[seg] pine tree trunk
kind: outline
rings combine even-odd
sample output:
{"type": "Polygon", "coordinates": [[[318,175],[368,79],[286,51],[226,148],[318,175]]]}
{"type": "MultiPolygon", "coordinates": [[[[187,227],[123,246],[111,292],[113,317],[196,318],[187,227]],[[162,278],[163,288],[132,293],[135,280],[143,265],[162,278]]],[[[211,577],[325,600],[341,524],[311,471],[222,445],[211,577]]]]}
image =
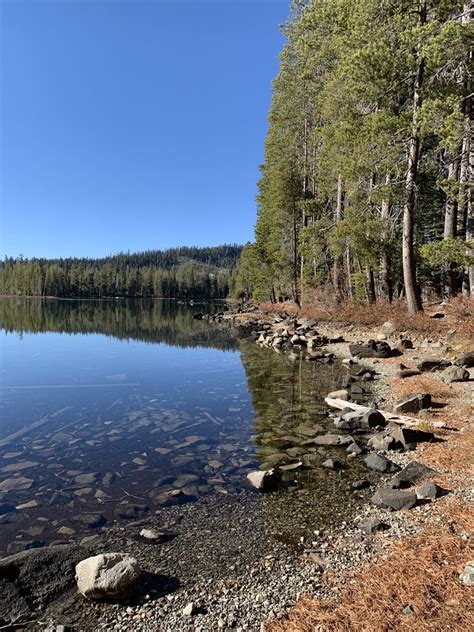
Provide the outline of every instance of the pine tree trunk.
{"type": "MultiPolygon", "coordinates": [[[[465,125],[463,137],[461,158],[459,203],[465,222],[465,239],[468,244],[474,240],[474,219],[472,203],[472,195],[474,160],[474,145],[472,137],[472,131],[474,123],[474,118],[472,92],[472,73],[473,51],[471,47],[467,61],[467,73],[465,84],[467,97],[464,102],[464,109],[465,125]]],[[[474,266],[472,265],[466,268],[463,280],[463,293],[468,294],[474,293],[474,266]]],[[[474,2],[470,1],[464,4],[463,11],[462,24],[468,29],[472,20],[474,9],[474,2]]],[[[466,255],[473,257],[474,249],[466,245],[466,255]]]]}
{"type": "MultiPolygon", "coordinates": [[[[382,252],[380,262],[380,276],[382,297],[390,303],[392,302],[393,296],[390,274],[391,263],[386,242],[388,234],[388,224],[390,216],[390,202],[388,194],[387,192],[381,204],[381,216],[383,228],[383,235],[382,252]]],[[[385,185],[388,186],[391,184],[391,177],[390,173],[387,173],[385,179],[385,185]]]]}
{"type": "MultiPolygon", "coordinates": [[[[458,214],[457,201],[455,197],[448,194],[445,205],[444,232],[444,239],[454,239],[457,235],[457,228],[458,214]]],[[[447,297],[452,297],[456,291],[456,277],[452,264],[447,264],[444,273],[444,292],[447,297]]],[[[459,162],[457,157],[450,162],[448,172],[448,183],[457,181],[459,162]]]]}
{"type": "Polygon", "coordinates": [[[371,304],[375,303],[376,301],[375,284],[373,271],[370,266],[366,266],[365,272],[366,274],[366,291],[368,303],[371,304]]]}
{"type": "MultiPolygon", "coordinates": [[[[407,172],[405,186],[406,200],[403,213],[402,256],[403,274],[408,312],[413,313],[423,310],[419,288],[417,287],[414,242],[415,215],[417,182],[420,148],[419,114],[421,106],[421,96],[420,92],[423,81],[424,71],[424,57],[418,57],[418,62],[413,88],[412,125],[408,153],[407,172]]],[[[426,22],[426,8],[423,1],[420,5],[420,26],[426,22]]]]}
{"type": "MultiPolygon", "coordinates": [[[[337,300],[341,300],[343,296],[343,263],[342,256],[339,255],[335,257],[333,267],[333,281],[336,294],[337,300]]],[[[338,175],[335,215],[335,220],[336,224],[343,220],[343,187],[341,175],[338,175]]]]}

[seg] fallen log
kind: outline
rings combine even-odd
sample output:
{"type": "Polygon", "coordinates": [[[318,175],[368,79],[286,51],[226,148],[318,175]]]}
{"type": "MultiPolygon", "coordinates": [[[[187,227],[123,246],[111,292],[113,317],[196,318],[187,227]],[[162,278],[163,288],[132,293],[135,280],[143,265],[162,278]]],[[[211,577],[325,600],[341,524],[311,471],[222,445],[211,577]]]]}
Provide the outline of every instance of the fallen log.
{"type": "MultiPolygon", "coordinates": [[[[393,421],[398,424],[402,424],[405,426],[414,426],[427,420],[418,419],[415,417],[408,417],[405,415],[397,415],[394,413],[390,413],[385,410],[378,411],[389,421],[393,421]]],[[[342,410],[345,408],[349,408],[352,410],[370,410],[370,406],[362,406],[353,402],[347,402],[343,399],[334,399],[331,397],[325,397],[324,400],[327,405],[338,410],[342,410]]],[[[445,427],[442,421],[431,422],[435,428],[443,428],[445,427]]]]}

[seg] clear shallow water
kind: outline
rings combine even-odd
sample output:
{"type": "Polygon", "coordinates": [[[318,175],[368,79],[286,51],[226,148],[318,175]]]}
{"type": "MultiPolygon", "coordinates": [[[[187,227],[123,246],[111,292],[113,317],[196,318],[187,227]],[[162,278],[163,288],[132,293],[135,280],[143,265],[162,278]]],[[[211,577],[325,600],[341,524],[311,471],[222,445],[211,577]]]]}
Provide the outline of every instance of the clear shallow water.
{"type": "MultiPolygon", "coordinates": [[[[183,502],[197,502],[203,495],[236,493],[245,488],[245,473],[259,467],[292,463],[307,457],[309,467],[303,472],[291,475],[309,495],[304,502],[306,515],[298,515],[298,524],[328,515],[328,506],[345,504],[348,485],[345,473],[328,473],[320,464],[331,455],[341,459],[341,451],[300,445],[304,440],[330,429],[323,412],[322,397],[341,383],[341,367],[294,360],[233,337],[231,330],[193,319],[193,312],[218,310],[220,306],[186,305],[170,302],[120,301],[51,301],[0,299],[1,355],[0,380],[0,550],[10,552],[38,544],[80,537],[107,523],[142,517],[160,507],[183,502]]],[[[285,514],[295,495],[289,490],[278,498],[275,512],[285,514]]]]}

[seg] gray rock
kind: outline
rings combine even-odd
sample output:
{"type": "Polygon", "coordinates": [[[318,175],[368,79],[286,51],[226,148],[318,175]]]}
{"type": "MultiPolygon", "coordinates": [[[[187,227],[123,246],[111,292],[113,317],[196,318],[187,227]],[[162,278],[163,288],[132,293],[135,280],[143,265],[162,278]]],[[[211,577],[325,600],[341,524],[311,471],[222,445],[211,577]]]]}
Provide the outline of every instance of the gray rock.
{"type": "Polygon", "coordinates": [[[76,581],[79,592],[85,597],[91,599],[113,598],[120,599],[130,596],[141,574],[141,570],[137,560],[127,554],[114,552],[102,554],[87,558],[76,565],[76,581]]]}
{"type": "Polygon", "coordinates": [[[346,448],[346,452],[350,454],[354,454],[359,455],[363,453],[364,449],[355,442],[353,442],[346,448]]]}
{"type": "Polygon", "coordinates": [[[161,542],[167,539],[167,534],[163,532],[154,529],[150,529],[144,528],[139,533],[140,537],[147,541],[155,543],[156,542],[161,542]]]}
{"type": "Polygon", "coordinates": [[[385,321],[382,326],[382,330],[384,334],[391,335],[396,332],[398,328],[396,324],[392,321],[385,321]]]}
{"type": "Polygon", "coordinates": [[[443,494],[443,489],[438,486],[437,484],[432,481],[428,481],[421,486],[417,492],[418,498],[424,500],[434,500],[443,494]]]}
{"type": "Polygon", "coordinates": [[[255,471],[251,472],[247,475],[247,479],[254,488],[261,492],[272,492],[277,490],[281,483],[281,475],[278,470],[271,469],[264,471],[255,471]]]}
{"type": "Polygon", "coordinates": [[[470,586],[474,586],[474,560],[467,563],[459,577],[461,581],[464,585],[470,586]]]}
{"type": "Polygon", "coordinates": [[[468,351],[470,352],[465,352],[463,353],[456,359],[455,364],[462,367],[470,368],[474,367],[474,351],[468,351]]]}
{"type": "Polygon", "coordinates": [[[384,456],[373,453],[371,453],[364,458],[364,461],[367,467],[370,469],[384,473],[396,471],[399,467],[392,462],[384,457],[384,456]]]}
{"type": "Polygon", "coordinates": [[[395,413],[403,414],[408,413],[416,413],[423,409],[428,409],[431,405],[431,394],[418,394],[410,395],[401,399],[396,402],[393,409],[395,413]]]}
{"type": "Polygon", "coordinates": [[[434,440],[434,433],[423,431],[419,429],[411,427],[406,427],[392,421],[387,428],[387,433],[390,435],[400,444],[406,449],[420,442],[430,442],[434,440]]]}
{"type": "Polygon", "coordinates": [[[371,502],[378,507],[392,511],[397,511],[403,509],[409,509],[416,505],[417,499],[416,493],[412,492],[408,492],[400,490],[388,488],[381,488],[371,497],[371,502]]]}
{"type": "Polygon", "coordinates": [[[183,615],[188,616],[193,616],[198,613],[198,608],[196,604],[193,602],[189,602],[182,611],[183,615]]]}
{"type": "Polygon", "coordinates": [[[372,533],[378,531],[384,530],[388,528],[388,525],[381,520],[374,516],[375,517],[370,517],[362,521],[357,524],[357,528],[368,533],[372,533]]]}
{"type": "Polygon", "coordinates": [[[385,432],[381,432],[376,434],[369,439],[367,443],[369,447],[370,447],[377,451],[385,451],[394,450],[402,448],[401,444],[392,436],[385,432]]]}
{"type": "Polygon", "coordinates": [[[470,374],[468,370],[462,367],[453,365],[444,370],[440,376],[441,380],[446,383],[460,382],[464,381],[468,381],[470,378],[470,374]]]}
{"type": "Polygon", "coordinates": [[[342,467],[342,463],[340,461],[336,460],[329,458],[331,459],[328,459],[322,463],[323,467],[334,470],[342,467]]]}
{"type": "Polygon", "coordinates": [[[340,389],[342,390],[333,391],[329,393],[328,393],[327,397],[330,398],[335,399],[339,399],[348,400],[349,398],[349,391],[345,389],[340,389]]]}
{"type": "Polygon", "coordinates": [[[390,485],[392,488],[396,489],[410,486],[436,473],[435,470],[416,461],[412,461],[392,478],[390,485]]]}

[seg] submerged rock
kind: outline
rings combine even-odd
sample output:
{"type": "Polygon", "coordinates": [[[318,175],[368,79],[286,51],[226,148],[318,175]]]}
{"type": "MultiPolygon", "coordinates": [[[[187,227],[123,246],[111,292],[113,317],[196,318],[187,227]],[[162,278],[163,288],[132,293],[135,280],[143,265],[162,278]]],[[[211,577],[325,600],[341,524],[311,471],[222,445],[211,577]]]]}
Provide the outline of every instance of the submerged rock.
{"type": "Polygon", "coordinates": [[[120,599],[130,596],[141,574],[141,570],[137,560],[127,554],[119,553],[106,553],[87,558],[76,565],[76,581],[79,592],[84,596],[90,599],[115,598],[120,599]]]}
{"type": "Polygon", "coordinates": [[[0,492],[5,492],[26,490],[30,489],[34,480],[23,477],[13,477],[5,480],[0,483],[0,492]]]}
{"type": "Polygon", "coordinates": [[[126,519],[134,519],[139,517],[148,511],[149,511],[149,507],[145,505],[139,504],[133,504],[125,502],[121,502],[115,509],[115,513],[118,517],[126,519]]]}

